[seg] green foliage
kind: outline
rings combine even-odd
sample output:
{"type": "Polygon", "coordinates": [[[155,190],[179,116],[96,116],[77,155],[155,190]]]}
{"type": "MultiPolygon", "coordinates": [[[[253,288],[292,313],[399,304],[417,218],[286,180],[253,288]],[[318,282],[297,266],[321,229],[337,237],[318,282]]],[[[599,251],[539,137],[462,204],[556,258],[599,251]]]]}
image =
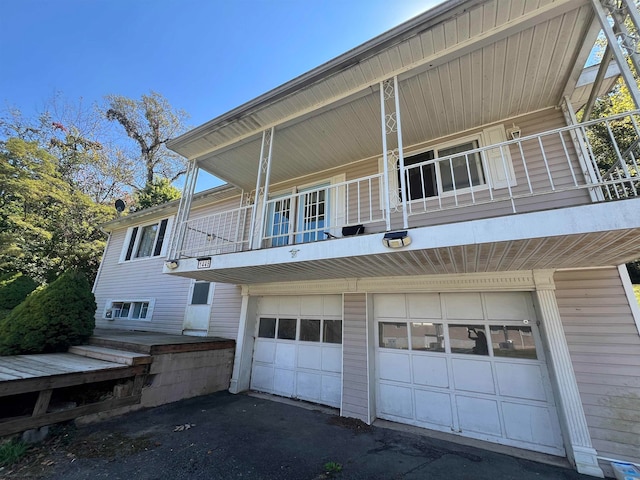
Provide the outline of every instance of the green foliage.
{"type": "Polygon", "coordinates": [[[180,190],[170,184],[169,180],[165,178],[161,178],[159,179],[147,184],[144,188],[135,194],[135,204],[132,209],[132,211],[139,211],[153,206],[160,205],[173,200],[179,199],[181,195],[180,190]]]}
{"type": "Polygon", "coordinates": [[[22,457],[26,453],[28,449],[28,445],[21,441],[14,440],[10,440],[10,441],[0,444],[0,466],[8,466],[14,463],[22,457]]]}
{"type": "Polygon", "coordinates": [[[39,288],[0,322],[0,355],[33,354],[66,351],[71,345],[85,343],[92,334],[95,324],[94,316],[96,308],[95,298],[88,281],[82,273],[75,271],[69,271],[64,273],[55,281],[47,286],[39,288]]]}
{"type": "Polygon", "coordinates": [[[99,264],[100,255],[104,248],[104,235],[98,230],[98,225],[112,218],[116,212],[109,206],[98,204],[64,179],[58,168],[58,160],[35,142],[30,142],[14,137],[0,143],[0,272],[22,272],[39,281],[51,280],[68,268],[78,268],[93,276],[99,264]]]}
{"type": "Polygon", "coordinates": [[[640,305],[640,285],[634,285],[633,287],[635,295],[639,305],[640,305]]]}
{"type": "Polygon", "coordinates": [[[10,310],[14,308],[24,300],[38,285],[33,279],[18,272],[13,274],[7,274],[0,278],[0,312],[3,310],[10,310]]]}
{"type": "Polygon", "coordinates": [[[336,462],[331,461],[324,464],[324,470],[326,474],[330,475],[332,474],[341,472],[343,468],[341,464],[336,462]]]}

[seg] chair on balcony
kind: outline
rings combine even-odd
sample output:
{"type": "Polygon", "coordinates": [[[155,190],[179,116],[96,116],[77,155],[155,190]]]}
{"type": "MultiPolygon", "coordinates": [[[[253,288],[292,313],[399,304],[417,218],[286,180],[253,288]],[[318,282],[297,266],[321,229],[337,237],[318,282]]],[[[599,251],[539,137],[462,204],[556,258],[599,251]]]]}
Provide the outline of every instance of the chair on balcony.
{"type": "MultiPolygon", "coordinates": [[[[342,237],[344,237],[364,234],[365,228],[361,223],[360,225],[346,226],[342,228],[342,237]]],[[[328,240],[330,239],[341,238],[334,235],[329,232],[324,232],[328,240]]]]}

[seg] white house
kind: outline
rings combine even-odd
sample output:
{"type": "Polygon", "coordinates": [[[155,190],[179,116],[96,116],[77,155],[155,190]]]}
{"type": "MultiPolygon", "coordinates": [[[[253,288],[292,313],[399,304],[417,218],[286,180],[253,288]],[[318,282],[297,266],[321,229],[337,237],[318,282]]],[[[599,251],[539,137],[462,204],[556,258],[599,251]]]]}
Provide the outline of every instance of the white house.
{"type": "Polygon", "coordinates": [[[182,200],[117,219],[104,227],[111,235],[95,287],[98,326],[230,337],[238,341],[230,391],[256,390],[338,407],[342,415],[370,422],[379,418],[569,458],[580,472],[601,477],[611,459],[640,462],[640,314],[623,264],[640,256],[639,110],[604,119],[589,119],[595,96],[609,92],[619,75],[627,81],[638,108],[640,96],[615,35],[625,37],[624,16],[639,24],[635,3],[625,0],[615,12],[598,0],[450,0],[313,70],[171,141],[170,147],[188,159],[190,167],[182,200]],[[612,42],[600,66],[584,67],[601,28],[612,42]],[[193,195],[199,168],[227,181],[225,186],[193,195]],[[600,151],[593,138],[609,146],[600,151]]]}

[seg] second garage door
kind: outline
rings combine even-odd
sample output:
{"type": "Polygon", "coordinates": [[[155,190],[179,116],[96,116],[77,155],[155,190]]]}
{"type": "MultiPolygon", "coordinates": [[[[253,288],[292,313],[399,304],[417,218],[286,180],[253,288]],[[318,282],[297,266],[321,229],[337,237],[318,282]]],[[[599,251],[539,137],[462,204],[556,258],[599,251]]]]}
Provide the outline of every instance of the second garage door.
{"type": "Polygon", "coordinates": [[[440,294],[383,294],[374,296],[374,308],[376,320],[376,372],[377,412],[379,417],[410,424],[557,455],[564,455],[557,413],[531,299],[528,293],[446,293],[440,294]]]}
{"type": "Polygon", "coordinates": [[[273,296],[260,298],[258,304],[258,318],[252,368],[251,389],[332,406],[339,407],[341,400],[342,356],[342,295],[314,295],[312,296],[273,296]]]}

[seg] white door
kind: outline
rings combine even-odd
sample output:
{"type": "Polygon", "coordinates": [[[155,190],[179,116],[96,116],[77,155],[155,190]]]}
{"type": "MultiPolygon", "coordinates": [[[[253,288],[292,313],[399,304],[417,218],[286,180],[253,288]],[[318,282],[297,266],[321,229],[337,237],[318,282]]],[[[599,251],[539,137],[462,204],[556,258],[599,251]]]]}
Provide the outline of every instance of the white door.
{"type": "Polygon", "coordinates": [[[342,342],[342,299],[340,295],[311,295],[309,296],[292,296],[264,297],[259,300],[257,327],[251,378],[251,389],[292,398],[296,398],[322,404],[339,407],[341,402],[342,342]]]}
{"type": "Polygon", "coordinates": [[[210,314],[214,288],[214,284],[210,282],[193,280],[190,290],[188,303],[185,314],[183,329],[183,335],[207,336],[208,331],[210,314]]]}
{"type": "Polygon", "coordinates": [[[376,376],[377,412],[379,417],[428,428],[556,455],[565,455],[554,399],[529,293],[451,293],[447,294],[401,294],[375,295],[374,301],[377,352],[376,376]]]}

